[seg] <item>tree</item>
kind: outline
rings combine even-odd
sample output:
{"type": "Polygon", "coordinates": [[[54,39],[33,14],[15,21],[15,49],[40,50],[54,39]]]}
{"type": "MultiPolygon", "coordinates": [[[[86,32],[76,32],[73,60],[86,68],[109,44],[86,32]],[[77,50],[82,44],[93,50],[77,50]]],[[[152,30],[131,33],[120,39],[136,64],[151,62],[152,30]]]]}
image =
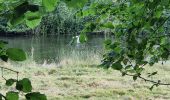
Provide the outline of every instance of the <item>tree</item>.
{"type": "MultiPolygon", "coordinates": [[[[121,72],[123,76],[132,76],[134,81],[139,78],[149,82],[153,83],[150,89],[152,90],[154,86],[165,85],[170,85],[170,84],[166,83],[162,83],[161,80],[154,81],[147,78],[142,77],[142,73],[145,68],[145,65],[150,64],[148,65],[152,66],[159,61],[162,61],[162,64],[169,59],[170,51],[170,41],[169,39],[170,33],[166,33],[165,24],[169,19],[170,17],[167,13],[170,9],[170,0],[118,0],[116,1],[110,0],[106,3],[100,3],[93,1],[89,7],[88,12],[94,12],[93,14],[98,17],[95,22],[89,23],[92,27],[89,29],[93,30],[97,27],[102,27],[106,29],[110,29],[114,36],[114,40],[109,40],[105,41],[105,46],[109,52],[104,55],[103,63],[101,65],[102,67],[107,68],[112,68],[121,72]]],[[[148,77],[155,75],[158,72],[152,72],[148,74],[148,77]]],[[[82,10],[82,16],[88,16],[88,14],[83,15],[84,12],[82,10]]],[[[88,31],[89,28],[86,28],[83,30],[88,31]]]]}

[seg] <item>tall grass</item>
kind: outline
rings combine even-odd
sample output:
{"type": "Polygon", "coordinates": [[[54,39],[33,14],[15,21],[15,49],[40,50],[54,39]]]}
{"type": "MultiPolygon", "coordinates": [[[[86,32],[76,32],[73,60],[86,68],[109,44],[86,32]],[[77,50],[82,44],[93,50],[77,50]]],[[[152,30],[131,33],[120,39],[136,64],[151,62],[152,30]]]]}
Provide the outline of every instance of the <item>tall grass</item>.
{"type": "Polygon", "coordinates": [[[55,59],[41,59],[41,63],[37,63],[35,60],[34,50],[30,50],[33,51],[28,53],[27,52],[28,58],[24,63],[38,65],[47,67],[50,66],[62,67],[64,66],[87,65],[96,65],[100,64],[101,60],[102,60],[102,56],[104,53],[104,49],[102,48],[97,48],[99,49],[94,48],[90,48],[85,46],[86,45],[80,45],[84,47],[78,47],[78,45],[74,45],[77,47],[72,46],[64,47],[56,48],[58,49],[54,50],[54,54],[56,52],[58,54],[55,59]]]}
{"type": "Polygon", "coordinates": [[[75,49],[67,48],[70,50],[62,49],[60,51],[60,56],[59,54],[60,60],[59,64],[60,66],[71,65],[95,65],[100,64],[101,58],[102,60],[102,55],[104,51],[103,50],[99,50],[88,48],[79,49],[75,49]]]}

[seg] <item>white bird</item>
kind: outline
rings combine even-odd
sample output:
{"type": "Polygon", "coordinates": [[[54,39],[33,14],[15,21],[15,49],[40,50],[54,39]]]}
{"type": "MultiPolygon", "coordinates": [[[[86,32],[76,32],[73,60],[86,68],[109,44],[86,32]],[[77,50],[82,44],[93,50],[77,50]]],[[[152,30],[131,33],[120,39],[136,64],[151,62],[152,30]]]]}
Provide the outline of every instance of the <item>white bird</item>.
{"type": "Polygon", "coordinates": [[[76,35],[78,36],[75,36],[76,40],[76,43],[79,44],[80,42],[80,35],[76,35]]]}
{"type": "Polygon", "coordinates": [[[73,36],[71,41],[70,41],[69,45],[76,44],[80,44],[80,35],[76,35],[78,36],[73,36]]]}

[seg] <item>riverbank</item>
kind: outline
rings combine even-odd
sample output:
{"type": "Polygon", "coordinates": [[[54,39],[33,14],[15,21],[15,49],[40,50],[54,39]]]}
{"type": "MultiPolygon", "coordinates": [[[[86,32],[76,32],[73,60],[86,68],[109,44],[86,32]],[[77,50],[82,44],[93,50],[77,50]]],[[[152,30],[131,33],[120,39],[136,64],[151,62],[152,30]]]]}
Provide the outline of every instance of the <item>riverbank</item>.
{"type": "MultiPolygon", "coordinates": [[[[166,86],[162,86],[155,88],[151,92],[148,88],[152,85],[150,83],[146,83],[146,82],[142,80],[138,80],[134,82],[132,78],[130,77],[122,77],[120,73],[111,69],[107,70],[100,68],[99,68],[95,65],[66,65],[62,67],[58,67],[54,66],[49,67],[33,64],[28,64],[21,63],[17,64],[11,64],[14,66],[7,66],[10,68],[18,70],[20,72],[19,77],[19,78],[26,77],[30,78],[32,82],[34,91],[39,91],[46,94],[48,98],[48,100],[83,100],[87,99],[92,100],[143,100],[169,100],[170,98],[170,87],[166,86]]],[[[159,63],[153,67],[148,67],[148,69],[145,73],[154,71],[158,71],[159,74],[154,77],[151,78],[154,79],[161,79],[165,82],[170,83],[170,68],[168,67],[169,63],[168,63],[163,66],[162,67],[159,63]]],[[[8,90],[8,89],[4,84],[5,81],[1,78],[0,79],[0,92],[6,93],[4,92],[8,90]]],[[[5,72],[4,74],[6,78],[15,77],[14,73],[5,72]]],[[[10,88],[11,91],[14,88],[10,88]]]]}

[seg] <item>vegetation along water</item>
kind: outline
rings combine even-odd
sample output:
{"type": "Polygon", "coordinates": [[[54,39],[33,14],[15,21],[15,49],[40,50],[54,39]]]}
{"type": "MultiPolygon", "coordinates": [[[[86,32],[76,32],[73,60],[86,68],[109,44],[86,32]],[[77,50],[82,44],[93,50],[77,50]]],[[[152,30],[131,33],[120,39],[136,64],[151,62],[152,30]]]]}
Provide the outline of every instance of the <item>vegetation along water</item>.
{"type": "Polygon", "coordinates": [[[170,51],[170,0],[0,0],[0,67],[1,71],[0,84],[0,100],[87,100],[85,99],[94,100],[170,100],[170,80],[169,67],[170,63],[169,59],[170,51]]]}

